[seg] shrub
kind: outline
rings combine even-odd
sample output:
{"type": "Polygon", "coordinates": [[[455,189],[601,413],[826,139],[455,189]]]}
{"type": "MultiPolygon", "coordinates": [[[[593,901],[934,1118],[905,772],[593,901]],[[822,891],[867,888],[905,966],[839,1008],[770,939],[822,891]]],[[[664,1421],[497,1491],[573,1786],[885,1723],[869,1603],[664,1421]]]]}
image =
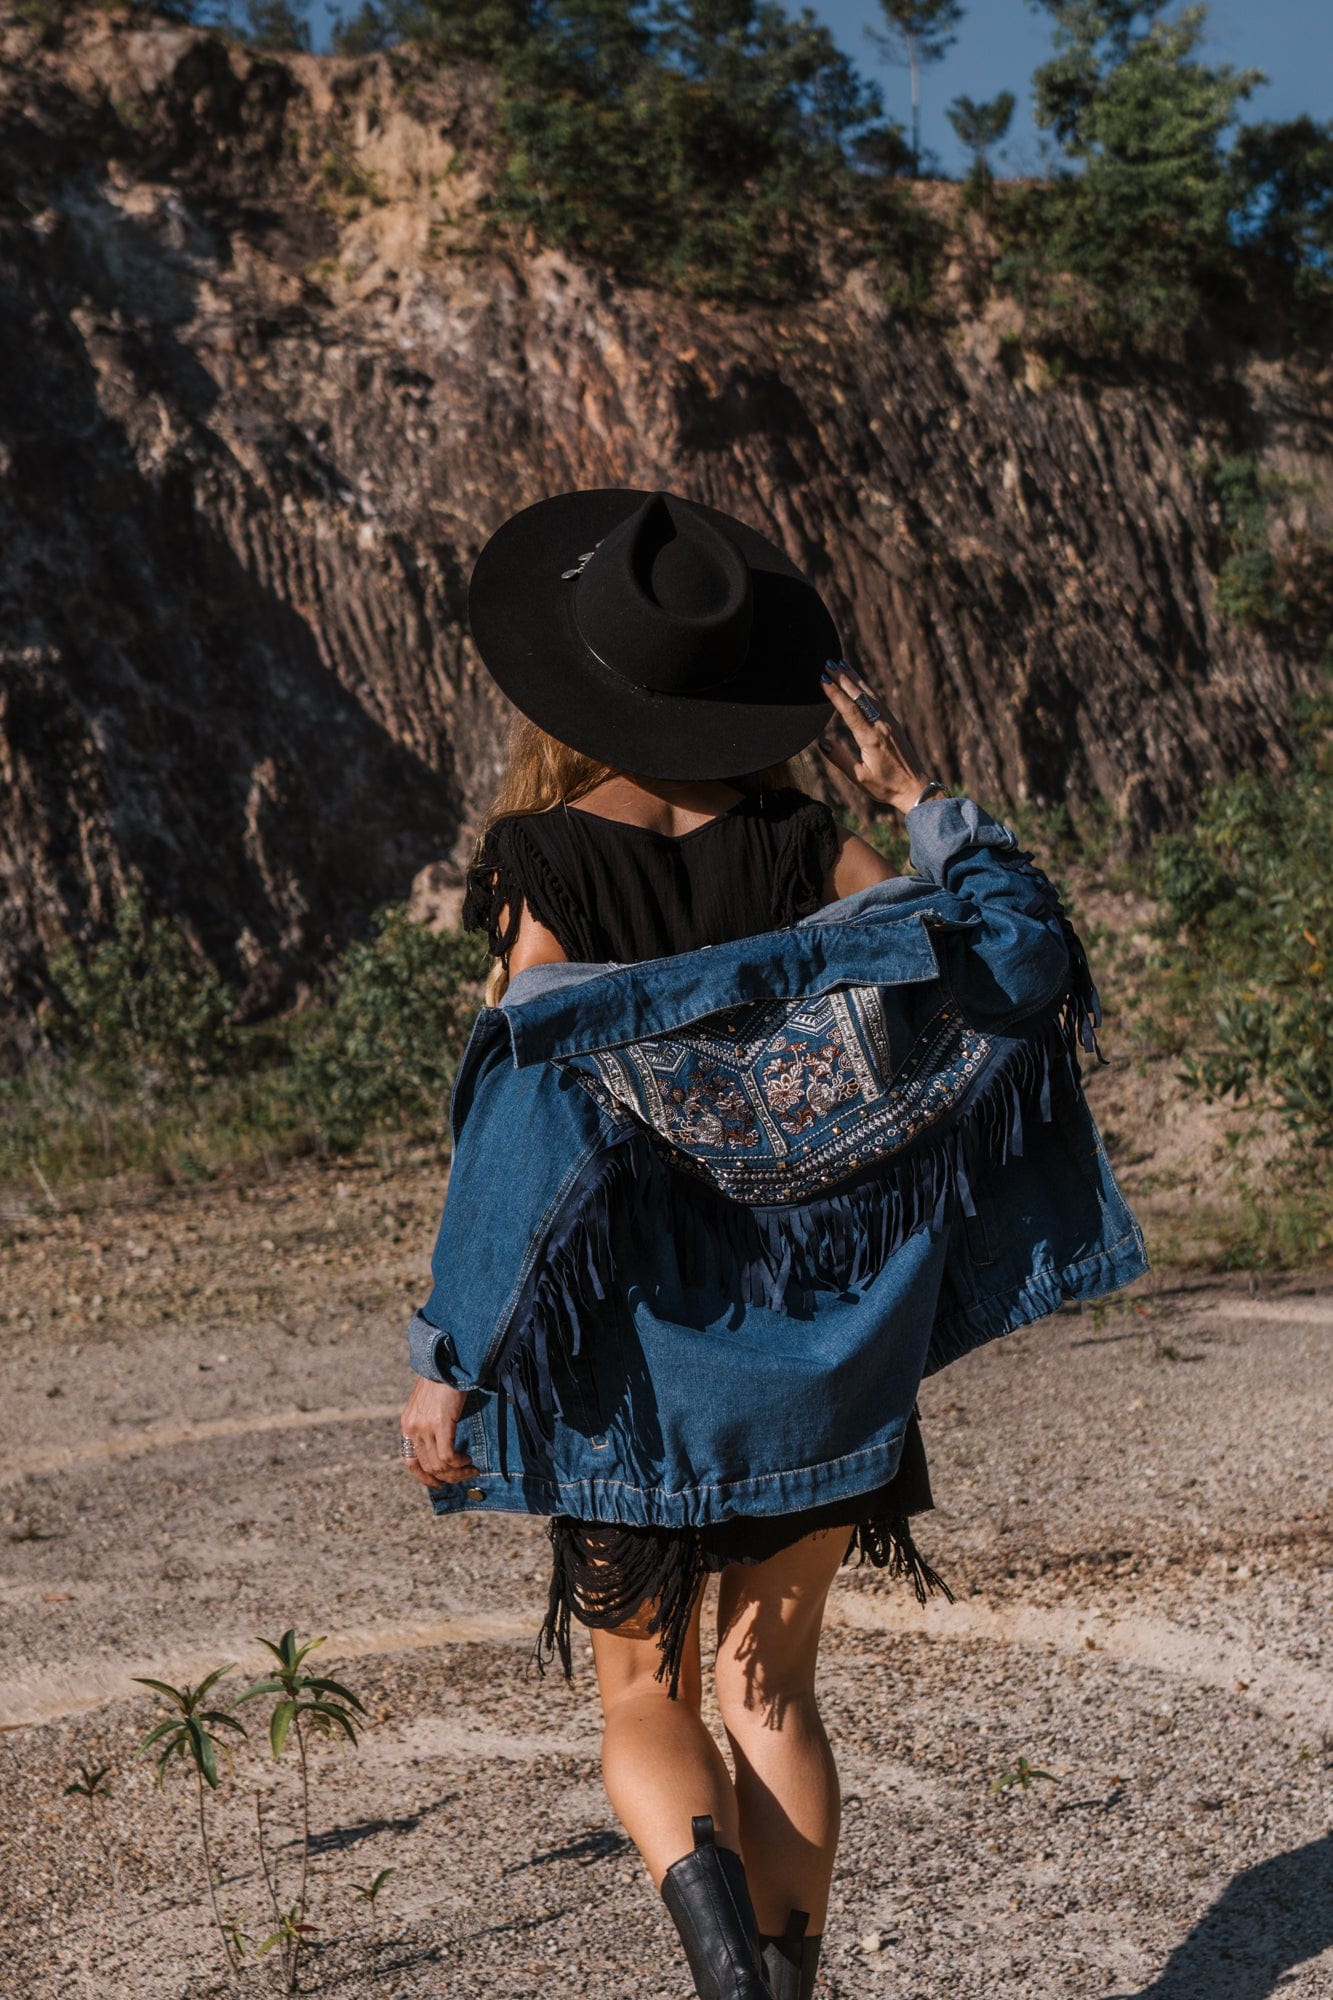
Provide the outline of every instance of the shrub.
{"type": "Polygon", "coordinates": [[[1213,462],[1205,469],[1205,484],[1220,502],[1227,552],[1217,575],[1217,600],[1222,613],[1239,624],[1252,625],[1275,622],[1287,616],[1288,605],[1280,587],[1278,561],[1270,545],[1268,506],[1257,461],[1247,454],[1213,462]]]}
{"type": "Polygon", "coordinates": [[[1215,787],[1207,794],[1192,833],[1160,840],[1155,855],[1155,889],[1162,901],[1160,962],[1171,996],[1191,1019],[1197,1042],[1185,1052],[1183,1080],[1209,1097],[1255,1100],[1278,1108],[1305,1147],[1333,1147],[1333,984],[1328,971],[1333,942],[1333,755],[1330,751],[1333,694],[1300,711],[1294,769],[1282,779],[1249,775],[1215,787]]]}
{"type": "Polygon", "coordinates": [[[394,906],[379,914],[373,939],[351,943],[344,954],[325,1016],[297,1057],[294,1089],[320,1132],[333,1145],[355,1145],[371,1128],[390,1124],[415,1135],[440,1136],[445,1129],[448,1095],[463,1040],[477,1007],[488,961],[482,942],[459,932],[434,933],[408,919],[404,906],[394,906]]]}
{"type": "Polygon", "coordinates": [[[117,905],[110,936],[83,953],[70,944],[56,952],[50,965],[56,1005],[47,1025],[48,1040],[57,1048],[116,1079],[126,1080],[144,1071],[157,1072],[178,1088],[222,1070],[235,1054],[234,997],[215,970],[192,945],[181,927],[166,917],[148,918],[140,892],[130,889],[117,905]]]}
{"type": "Polygon", "coordinates": [[[374,1130],[410,1139],[443,1139],[447,1098],[462,1042],[479,1002],[487,961],[483,945],[457,932],[438,936],[408,921],[402,907],[380,913],[370,939],[349,945],[318,1003],[275,1019],[237,1026],[231,992],[173,922],[146,920],[140,898],[131,893],[117,910],[111,937],[84,953],[66,945],[52,965],[59,1005],[46,1026],[45,1044],[22,1073],[0,1078],[0,1183],[37,1182],[50,1199],[59,1181],[126,1171],[147,1173],[166,1182],[205,1179],[226,1168],[266,1165],[313,1150],[355,1148],[374,1130]]]}

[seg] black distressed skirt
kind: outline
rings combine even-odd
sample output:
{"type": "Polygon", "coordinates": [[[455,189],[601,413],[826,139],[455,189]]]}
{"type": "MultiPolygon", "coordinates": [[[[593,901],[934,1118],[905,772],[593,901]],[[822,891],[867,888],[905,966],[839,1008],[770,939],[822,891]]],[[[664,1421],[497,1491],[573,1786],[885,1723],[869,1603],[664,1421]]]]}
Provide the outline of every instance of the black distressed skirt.
{"type": "Polygon", "coordinates": [[[567,1679],[572,1676],[571,1621],[590,1628],[615,1630],[642,1616],[642,1631],[657,1639],[661,1656],[657,1674],[675,1699],[691,1621],[708,1577],[736,1564],[751,1566],[764,1562],[815,1531],[849,1530],[845,1561],[882,1568],[909,1581],[922,1604],[936,1591],[952,1601],[952,1591],[916,1548],[910,1525],[912,1517],[933,1508],[927,1460],[916,1411],[909,1418],[898,1468],[892,1479],[872,1492],[783,1515],[741,1517],[697,1528],[658,1528],[553,1517],[548,1530],[552,1546],[552,1569],[547,1613],[537,1642],[538,1669],[557,1658],[567,1679]]]}

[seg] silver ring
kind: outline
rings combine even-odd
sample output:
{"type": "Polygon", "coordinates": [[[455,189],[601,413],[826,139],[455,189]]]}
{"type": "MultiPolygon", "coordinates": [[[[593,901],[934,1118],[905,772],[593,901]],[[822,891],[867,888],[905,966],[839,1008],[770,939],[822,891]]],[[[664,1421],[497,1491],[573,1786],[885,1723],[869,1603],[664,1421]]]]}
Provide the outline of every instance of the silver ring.
{"type": "Polygon", "coordinates": [[[868,694],[858,693],[854,698],[854,704],[868,721],[874,721],[882,719],[882,712],[868,694]]]}
{"type": "Polygon", "coordinates": [[[405,1462],[415,1459],[416,1453],[414,1440],[404,1433],[400,1440],[400,1455],[405,1462]]]}

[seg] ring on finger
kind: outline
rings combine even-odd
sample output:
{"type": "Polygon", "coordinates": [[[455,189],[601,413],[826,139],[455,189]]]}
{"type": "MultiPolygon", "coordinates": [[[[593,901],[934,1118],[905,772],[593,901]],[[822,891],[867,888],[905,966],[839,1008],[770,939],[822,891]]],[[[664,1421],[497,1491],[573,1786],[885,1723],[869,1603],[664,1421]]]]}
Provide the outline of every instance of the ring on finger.
{"type": "Polygon", "coordinates": [[[404,1433],[400,1439],[400,1455],[403,1461],[415,1460],[416,1455],[416,1449],[413,1439],[404,1433]]]}
{"type": "Polygon", "coordinates": [[[854,704],[866,719],[873,722],[882,719],[882,712],[868,693],[860,692],[854,696],[854,704]]]}

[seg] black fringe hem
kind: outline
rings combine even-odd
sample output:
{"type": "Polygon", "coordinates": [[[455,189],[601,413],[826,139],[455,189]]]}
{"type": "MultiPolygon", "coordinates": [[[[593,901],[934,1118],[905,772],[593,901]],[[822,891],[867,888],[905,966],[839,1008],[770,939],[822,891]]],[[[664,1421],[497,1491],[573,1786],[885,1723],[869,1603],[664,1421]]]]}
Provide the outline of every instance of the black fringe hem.
{"type": "MultiPolygon", "coordinates": [[[[556,1517],[549,1524],[553,1561],[546,1616],[537,1639],[534,1657],[539,1675],[557,1658],[566,1681],[572,1680],[572,1620],[592,1629],[616,1630],[635,1622],[640,1636],[657,1638],[661,1658],[654,1678],[667,1684],[668,1698],[676,1699],[690,1629],[708,1576],[736,1563],[751,1567],[779,1551],[749,1557],[709,1550],[706,1530],[631,1527],[556,1517]]],[[[843,1563],[878,1568],[909,1582],[920,1605],[937,1593],[952,1603],[955,1593],[917,1548],[906,1512],[838,1524],[850,1537],[843,1563]]]]}

